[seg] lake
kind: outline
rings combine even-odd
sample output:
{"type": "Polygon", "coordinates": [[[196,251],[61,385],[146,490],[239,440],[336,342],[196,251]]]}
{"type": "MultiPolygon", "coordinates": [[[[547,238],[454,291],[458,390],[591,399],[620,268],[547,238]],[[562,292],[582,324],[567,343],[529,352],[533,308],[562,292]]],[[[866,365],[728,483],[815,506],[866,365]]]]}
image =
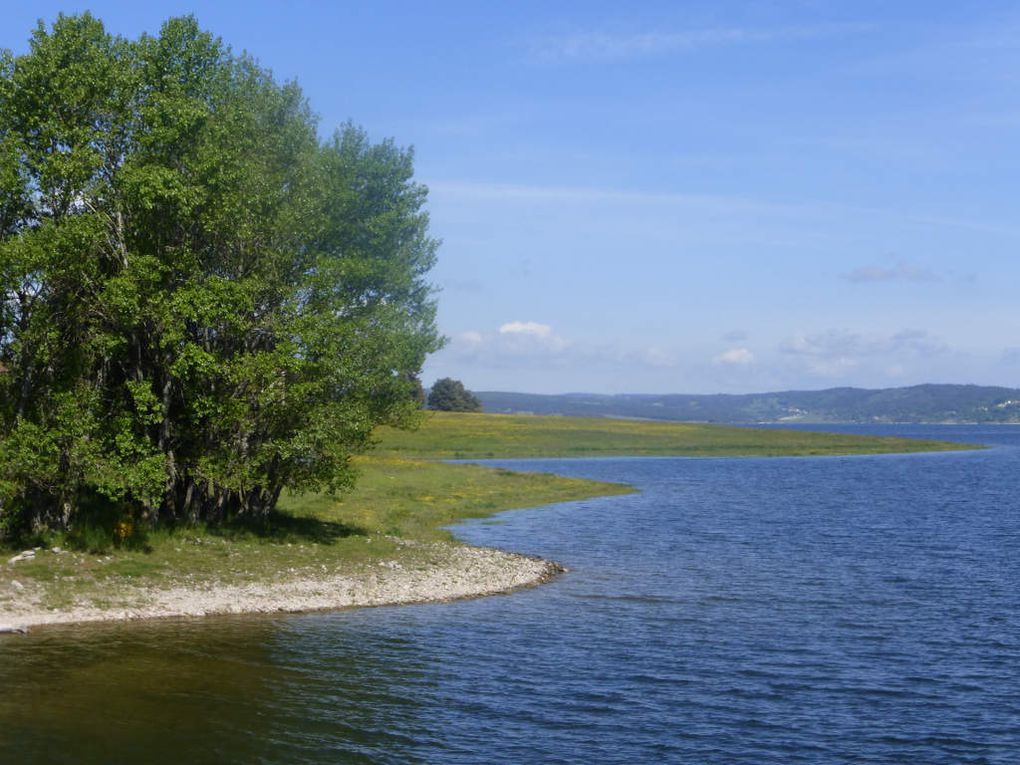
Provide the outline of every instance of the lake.
{"type": "Polygon", "coordinates": [[[1015,763],[1020,761],[1020,427],[890,426],[838,430],[988,443],[989,451],[849,458],[516,460],[494,464],[634,484],[641,493],[512,512],[457,528],[464,540],[557,559],[571,570],[552,584],[500,597],[454,603],[295,616],[226,618],[54,628],[0,638],[0,763],[486,763],[1015,763]]]}

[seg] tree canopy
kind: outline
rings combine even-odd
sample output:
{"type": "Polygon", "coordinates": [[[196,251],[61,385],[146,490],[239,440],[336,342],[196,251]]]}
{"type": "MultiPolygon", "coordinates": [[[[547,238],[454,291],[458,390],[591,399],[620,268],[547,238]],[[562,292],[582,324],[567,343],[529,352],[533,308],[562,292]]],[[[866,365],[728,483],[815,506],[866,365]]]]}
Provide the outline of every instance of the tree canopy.
{"type": "Polygon", "coordinates": [[[461,381],[450,378],[441,378],[435,382],[431,389],[427,400],[429,408],[442,411],[469,412],[476,412],[481,410],[481,403],[475,395],[466,389],[461,381]]]}
{"type": "Polygon", "coordinates": [[[211,520],[269,513],[283,489],[340,491],[353,481],[349,458],[366,447],[376,424],[405,425],[416,416],[415,382],[426,354],[438,348],[431,289],[426,280],[438,243],[429,236],[425,188],[413,181],[412,153],[387,141],[375,144],[351,124],[321,143],[315,119],[296,84],[279,84],[249,56],[234,54],[190,17],[169,19],[158,35],[129,40],[109,34],[100,21],[86,13],[37,26],[25,56],[0,51],[0,536],[34,525],[64,526],[110,505],[136,520],[211,520]]]}

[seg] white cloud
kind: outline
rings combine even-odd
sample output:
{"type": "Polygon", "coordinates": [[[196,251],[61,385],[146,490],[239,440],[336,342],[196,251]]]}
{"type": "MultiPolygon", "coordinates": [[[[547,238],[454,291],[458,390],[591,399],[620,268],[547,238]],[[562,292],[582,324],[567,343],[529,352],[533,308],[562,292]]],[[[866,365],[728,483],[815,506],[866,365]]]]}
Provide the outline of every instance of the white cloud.
{"type": "Polygon", "coordinates": [[[639,352],[636,359],[637,362],[648,366],[661,368],[675,366],[677,362],[674,354],[661,348],[654,346],[650,346],[639,352]]]}
{"type": "Polygon", "coordinates": [[[500,325],[495,338],[494,347],[499,354],[529,357],[538,356],[548,358],[560,355],[570,344],[566,339],[555,333],[550,325],[532,321],[513,321],[500,325]]]}
{"type": "Polygon", "coordinates": [[[485,342],[482,333],[475,331],[466,331],[457,335],[453,342],[469,348],[478,348],[485,342]]]}
{"type": "Polygon", "coordinates": [[[572,344],[556,333],[550,325],[532,321],[513,321],[501,324],[494,333],[475,330],[464,331],[454,336],[448,350],[453,356],[486,364],[504,365],[511,362],[520,363],[530,359],[534,362],[559,363],[572,344]]]}
{"type": "Polygon", "coordinates": [[[548,325],[536,322],[529,321],[525,322],[519,321],[514,321],[503,324],[499,327],[498,332],[504,335],[523,335],[546,339],[553,337],[552,327],[548,325]]]}
{"type": "Polygon", "coordinates": [[[726,351],[713,359],[715,363],[719,364],[735,366],[745,366],[753,363],[755,359],[754,355],[748,348],[738,347],[726,351]]]}

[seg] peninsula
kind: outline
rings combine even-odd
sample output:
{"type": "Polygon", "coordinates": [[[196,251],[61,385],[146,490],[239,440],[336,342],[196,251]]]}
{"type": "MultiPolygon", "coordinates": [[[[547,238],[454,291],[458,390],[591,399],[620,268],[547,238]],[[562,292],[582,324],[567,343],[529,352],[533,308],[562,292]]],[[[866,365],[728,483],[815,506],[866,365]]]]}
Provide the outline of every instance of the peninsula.
{"type": "Polygon", "coordinates": [[[558,564],[508,552],[458,544],[447,527],[459,521],[507,510],[632,492],[627,486],[439,460],[541,457],[598,457],[640,455],[704,457],[857,455],[971,448],[944,442],[613,419],[441,413],[429,413],[418,431],[378,430],[376,449],[356,461],[359,474],[356,490],[337,499],[322,494],[284,496],[277,511],[262,523],[158,528],[139,538],[119,540],[94,531],[40,537],[31,548],[0,549],[0,629],[14,630],[43,624],[250,612],[292,612],[360,606],[440,601],[499,593],[544,582],[563,571],[558,564]]]}

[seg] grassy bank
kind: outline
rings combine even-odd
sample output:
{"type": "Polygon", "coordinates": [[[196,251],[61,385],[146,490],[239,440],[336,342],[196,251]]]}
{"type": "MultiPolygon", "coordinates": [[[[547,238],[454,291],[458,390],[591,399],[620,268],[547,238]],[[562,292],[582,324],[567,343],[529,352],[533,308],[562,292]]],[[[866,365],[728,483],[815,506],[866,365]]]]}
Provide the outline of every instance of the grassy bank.
{"type": "Polygon", "coordinates": [[[731,456],[798,456],[851,455],[956,450],[975,447],[944,442],[776,429],[743,428],[701,424],[615,419],[517,415],[470,414],[434,412],[417,432],[408,432],[385,429],[380,431],[379,454],[425,459],[468,459],[554,457],[592,457],[638,455],[720,457],[731,456]]]}
{"type": "Polygon", "coordinates": [[[402,544],[397,540],[442,541],[451,538],[444,525],[517,507],[526,507],[631,491],[628,487],[542,474],[523,474],[492,468],[433,461],[450,458],[636,455],[733,456],[862,454],[961,448],[951,444],[774,430],[759,430],[621,420],[434,413],[416,433],[382,430],[376,452],[358,461],[362,476],[355,491],[339,500],[322,495],[284,496],[278,513],[266,524],[154,531],[134,550],[95,543],[93,549],[54,553],[46,547],[67,547],[67,541],[57,535],[46,540],[34,559],[6,564],[15,550],[0,551],[0,617],[20,599],[31,597],[44,609],[62,609],[86,603],[112,608],[131,608],[140,588],[192,587],[200,590],[224,583],[266,583],[360,571],[385,564],[413,569],[427,565],[436,548],[402,544]]]}
{"type": "MultiPolygon", "coordinates": [[[[339,500],[320,495],[287,496],[282,499],[279,512],[266,524],[154,531],[135,549],[111,547],[89,551],[69,550],[57,554],[42,548],[33,559],[10,565],[5,561],[17,551],[8,548],[0,562],[0,624],[6,607],[29,592],[43,608],[65,608],[88,602],[114,608],[132,608],[138,587],[166,588],[184,586],[202,589],[225,583],[260,583],[358,572],[383,564],[413,568],[427,564],[435,549],[403,545],[397,540],[440,541],[452,538],[443,526],[467,518],[483,516],[511,508],[536,506],[575,499],[630,492],[629,487],[542,474],[525,474],[496,469],[380,456],[358,460],[362,477],[355,491],[339,500]]],[[[56,537],[46,541],[61,548],[63,539],[56,537]]]]}

